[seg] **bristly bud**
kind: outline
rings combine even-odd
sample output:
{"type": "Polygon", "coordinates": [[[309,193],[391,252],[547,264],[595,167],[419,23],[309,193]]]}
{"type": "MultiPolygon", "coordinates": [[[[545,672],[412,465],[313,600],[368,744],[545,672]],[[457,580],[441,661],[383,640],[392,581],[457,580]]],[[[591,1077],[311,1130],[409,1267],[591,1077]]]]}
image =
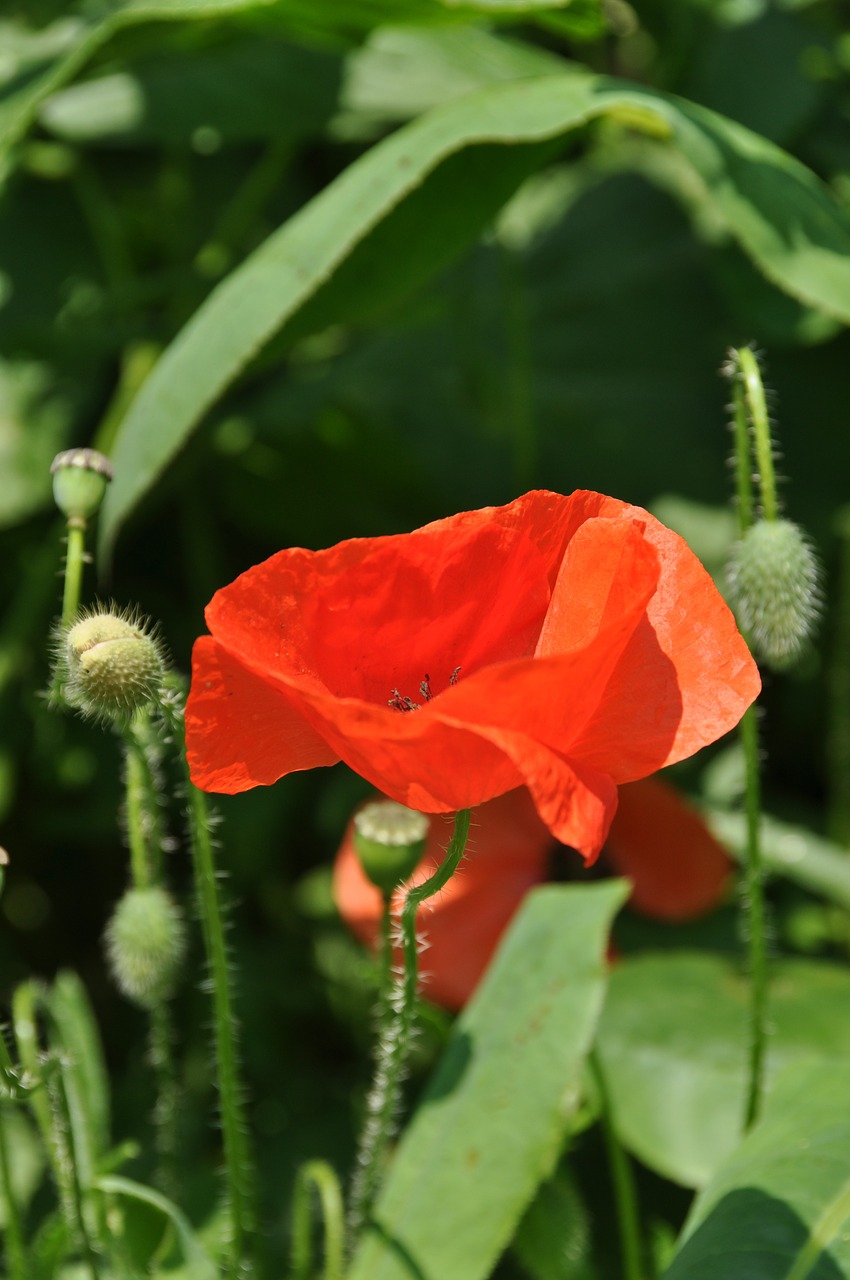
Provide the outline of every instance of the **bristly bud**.
{"type": "Polygon", "coordinates": [[[165,670],[161,644],[146,623],[136,615],[103,608],[83,616],[61,635],[59,656],[60,674],[67,700],[84,714],[106,719],[126,720],[159,698],[165,670]]]}
{"type": "Polygon", "coordinates": [[[354,819],[353,843],[366,876],[386,895],[391,894],[396,887],[410,877],[425,851],[429,822],[425,815],[390,800],[378,800],[369,803],[359,810],[354,819]]]}
{"type": "Polygon", "coordinates": [[[129,889],[118,904],[106,930],[105,941],[108,962],[115,982],[124,995],[141,1006],[149,1008],[168,996],[173,989],[185,954],[185,928],[180,910],[167,891],[158,886],[144,889],[129,889]]]}
{"type": "Polygon", "coordinates": [[[732,549],[727,572],[730,594],[742,629],[751,642],[756,653],[767,665],[778,670],[791,666],[800,656],[813,633],[820,613],[820,571],[815,553],[800,528],[786,519],[756,521],[732,549]]]}
{"type": "Polygon", "coordinates": [[[113,474],[111,463],[104,455],[91,448],[77,448],[58,453],[51,466],[54,498],[59,509],[69,519],[84,522],[98,510],[113,474]]]}

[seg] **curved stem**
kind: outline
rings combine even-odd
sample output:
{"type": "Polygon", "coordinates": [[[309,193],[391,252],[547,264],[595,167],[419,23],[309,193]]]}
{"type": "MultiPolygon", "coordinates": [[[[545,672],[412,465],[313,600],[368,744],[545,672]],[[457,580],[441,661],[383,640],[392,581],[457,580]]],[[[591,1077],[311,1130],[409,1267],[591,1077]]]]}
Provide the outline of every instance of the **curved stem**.
{"type": "Polygon", "coordinates": [[[323,1280],[342,1280],[344,1259],[344,1208],[339,1181],[333,1168],[326,1161],[314,1160],[302,1166],[298,1171],[293,1200],[292,1256],[292,1280],[310,1280],[315,1273],[313,1268],[311,1188],[316,1188],[321,1209],[324,1232],[324,1263],[323,1280]]]}
{"type": "Polygon", "coordinates": [[[406,894],[400,920],[404,968],[392,998],[392,1017],[385,1028],[377,1050],[375,1076],[367,1103],[367,1118],[361,1139],[351,1197],[349,1216],[350,1241],[353,1245],[369,1217],[382,1174],[388,1147],[395,1130],[402,1085],[407,1067],[418,982],[418,951],[415,925],[417,908],[446,884],[459,865],[465,849],[470,823],[470,810],[461,810],[456,815],[453,833],[444,860],[429,879],[406,894]]]}

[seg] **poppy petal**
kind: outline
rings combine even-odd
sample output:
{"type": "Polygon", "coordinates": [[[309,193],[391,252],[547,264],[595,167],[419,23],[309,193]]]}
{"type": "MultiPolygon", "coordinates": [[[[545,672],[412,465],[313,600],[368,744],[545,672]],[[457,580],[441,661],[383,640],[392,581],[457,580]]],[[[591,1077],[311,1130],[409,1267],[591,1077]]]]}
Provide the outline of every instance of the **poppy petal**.
{"type": "Polygon", "coordinates": [[[618,662],[595,713],[572,748],[572,752],[595,767],[608,767],[617,782],[633,781],[692,754],[733,728],[761,690],[760,675],[731,613],[709,575],[682,539],[646,514],[646,535],[659,552],[661,567],[658,588],[618,662]]]}
{"type": "Polygon", "coordinates": [[[249,670],[211,637],[200,637],[194,645],[192,684],[186,708],[187,751],[192,781],[199,789],[234,794],[258,785],[268,785],[287,772],[336,763],[339,758],[279,689],[271,686],[262,677],[249,670]]]}
{"type": "Polygon", "coordinates": [[[711,833],[698,813],[674,790],[656,778],[648,778],[620,787],[618,807],[605,848],[606,859],[616,871],[633,881],[631,906],[648,916],[670,921],[687,921],[708,912],[724,899],[733,865],[728,855],[711,833]]]}

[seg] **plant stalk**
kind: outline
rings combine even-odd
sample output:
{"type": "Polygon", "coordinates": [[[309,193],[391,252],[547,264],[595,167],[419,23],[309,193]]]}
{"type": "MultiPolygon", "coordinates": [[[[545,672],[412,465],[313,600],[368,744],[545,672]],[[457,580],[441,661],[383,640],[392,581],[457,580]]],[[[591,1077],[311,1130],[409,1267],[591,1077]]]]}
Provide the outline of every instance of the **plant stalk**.
{"type": "Polygon", "coordinates": [[[416,933],[416,913],[422,903],[443,888],[457,868],[464,854],[470,825],[470,810],[461,810],[456,814],[453,833],[443,861],[430,878],[406,894],[400,920],[403,960],[403,971],[391,998],[391,1015],[378,1044],[375,1076],[367,1102],[367,1117],[360,1143],[349,1212],[349,1240],[352,1248],[369,1218],[383,1171],[389,1144],[395,1132],[401,1092],[408,1061],[418,982],[418,949],[416,933]]]}

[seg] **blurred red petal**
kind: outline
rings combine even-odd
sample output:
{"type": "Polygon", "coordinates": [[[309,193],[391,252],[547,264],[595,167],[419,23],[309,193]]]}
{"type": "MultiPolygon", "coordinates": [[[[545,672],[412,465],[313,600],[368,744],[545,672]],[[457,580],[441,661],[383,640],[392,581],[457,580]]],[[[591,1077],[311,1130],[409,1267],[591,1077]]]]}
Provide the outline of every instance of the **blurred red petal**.
{"type": "Polygon", "coordinates": [[[672,788],[654,777],[619,787],[619,804],[605,848],[606,859],[618,873],[630,879],[633,885],[631,906],[648,916],[669,921],[684,921],[695,918],[711,910],[725,897],[733,864],[725,851],[709,831],[699,814],[672,788]]]}
{"type": "MultiPolygon", "coordinates": [[[[423,996],[449,1009],[458,1010],[474,991],[503,933],[525,894],[545,879],[552,842],[527,792],[519,788],[484,805],[474,813],[466,857],[457,873],[443,891],[425,904],[418,915],[418,927],[429,943],[421,958],[423,996]]],[[[349,827],[334,865],[334,896],[342,917],[360,940],[374,947],[381,913],[381,894],[364,876],[351,841],[352,822],[349,827]]],[[[451,833],[451,820],[432,817],[426,854],[413,877],[414,884],[423,881],[440,861],[451,833]]]]}

